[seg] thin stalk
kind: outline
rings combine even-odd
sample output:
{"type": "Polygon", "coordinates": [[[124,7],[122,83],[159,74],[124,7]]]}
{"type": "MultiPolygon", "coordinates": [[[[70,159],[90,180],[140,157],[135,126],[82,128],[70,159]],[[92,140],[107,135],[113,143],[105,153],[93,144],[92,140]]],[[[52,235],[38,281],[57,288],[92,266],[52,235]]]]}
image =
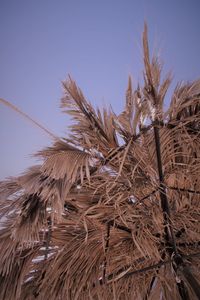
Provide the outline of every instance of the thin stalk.
{"type": "Polygon", "coordinates": [[[172,241],[173,248],[173,252],[177,255],[177,250],[174,232],[172,226],[170,218],[170,210],[166,192],[166,188],[164,183],[164,179],[162,167],[161,151],[160,147],[160,143],[159,128],[156,126],[154,126],[154,134],[156,150],[157,162],[158,170],[160,185],[159,190],[161,202],[161,207],[162,207],[165,226],[165,237],[167,242],[172,241]]]}
{"type": "Polygon", "coordinates": [[[48,257],[48,256],[50,241],[51,241],[52,225],[51,217],[48,217],[47,219],[48,231],[46,241],[45,253],[44,257],[46,261],[48,257]]]}
{"type": "Polygon", "coordinates": [[[22,111],[17,107],[8,101],[4,99],[0,98],[0,103],[2,103],[8,107],[15,111],[21,115],[29,121],[31,122],[35,125],[41,129],[53,139],[55,140],[59,140],[59,138],[43,126],[33,119],[27,114],[22,111]]]}
{"type": "Polygon", "coordinates": [[[118,224],[113,221],[115,220],[110,220],[109,223],[110,226],[114,226],[113,227],[126,232],[129,233],[131,233],[131,229],[123,225],[118,224]]]}
{"type": "MultiPolygon", "coordinates": [[[[163,213],[164,222],[165,228],[165,238],[167,243],[171,241],[172,245],[173,253],[171,253],[170,249],[167,250],[171,256],[174,252],[175,258],[179,255],[177,249],[174,231],[172,225],[170,217],[170,211],[169,204],[166,192],[166,188],[164,182],[163,170],[162,165],[161,150],[160,141],[159,128],[158,128],[155,123],[154,127],[154,135],[156,150],[157,162],[158,170],[160,185],[159,194],[160,192],[161,205],[163,213]]],[[[183,300],[187,300],[188,296],[188,292],[183,281],[179,282],[181,283],[177,283],[177,287],[179,291],[180,296],[183,300]]],[[[174,268],[174,269],[177,274],[177,268],[174,268]]]]}
{"type": "Polygon", "coordinates": [[[106,238],[105,253],[105,258],[103,266],[103,270],[102,281],[104,283],[106,283],[106,274],[107,260],[106,256],[109,246],[110,233],[110,229],[111,225],[109,221],[107,224],[106,238]]]}
{"type": "Polygon", "coordinates": [[[182,192],[194,193],[195,194],[200,194],[200,191],[196,191],[194,190],[181,188],[175,187],[167,186],[168,189],[174,190],[182,192]]]}
{"type": "MultiPolygon", "coordinates": [[[[122,268],[115,273],[109,274],[106,279],[110,281],[107,283],[111,283],[113,279],[115,281],[125,277],[127,277],[154,270],[155,269],[159,269],[161,266],[166,265],[170,263],[173,263],[173,259],[170,259],[165,261],[160,261],[159,263],[140,269],[135,270],[128,272],[121,277],[119,277],[120,273],[124,273],[124,271],[128,269],[131,265],[126,266],[122,268]],[[119,278],[114,278],[117,277],[119,278]]],[[[189,259],[194,257],[198,257],[200,256],[200,252],[195,253],[186,255],[183,255],[183,258],[189,259]]],[[[186,265],[185,267],[187,270],[185,271],[191,274],[186,265]]],[[[100,284],[103,284],[102,280],[101,279],[100,284]]],[[[193,275],[190,277],[194,278],[193,275]]],[[[181,268],[180,266],[180,270],[181,272],[181,268]]],[[[198,285],[199,287],[199,284],[198,285]]]]}

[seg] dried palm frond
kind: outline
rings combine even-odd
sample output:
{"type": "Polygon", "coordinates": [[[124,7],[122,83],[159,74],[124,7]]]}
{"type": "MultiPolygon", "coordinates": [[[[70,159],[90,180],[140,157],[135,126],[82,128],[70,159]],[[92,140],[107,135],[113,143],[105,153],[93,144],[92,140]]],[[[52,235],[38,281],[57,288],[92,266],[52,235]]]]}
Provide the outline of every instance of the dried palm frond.
{"type": "Polygon", "coordinates": [[[113,125],[115,116],[111,111],[107,112],[105,108],[102,115],[100,110],[95,111],[91,104],[86,100],[81,90],[77,86],[75,82],[69,77],[69,79],[63,82],[64,94],[62,99],[61,106],[64,110],[66,112],[72,116],[76,123],[73,125],[71,127],[72,134],[70,135],[71,141],[77,145],[87,149],[93,148],[105,155],[113,148],[116,148],[118,145],[116,134],[113,125]]]}
{"type": "Polygon", "coordinates": [[[45,299],[94,300],[111,299],[123,300],[172,299],[177,300],[200,299],[200,187],[200,81],[176,85],[169,108],[166,112],[163,105],[165,96],[171,81],[170,73],[162,80],[162,65],[156,56],[150,57],[147,34],[147,26],[145,25],[143,36],[144,62],[144,82],[134,89],[129,76],[124,111],[117,116],[112,109],[96,110],[85,98],[82,92],[71,78],[63,82],[64,93],[61,106],[73,119],[70,136],[63,139],[56,139],[53,145],[36,153],[42,160],[41,165],[33,167],[17,178],[10,178],[0,183],[0,215],[1,219],[0,240],[1,249],[0,258],[0,299],[21,300],[45,299]]]}

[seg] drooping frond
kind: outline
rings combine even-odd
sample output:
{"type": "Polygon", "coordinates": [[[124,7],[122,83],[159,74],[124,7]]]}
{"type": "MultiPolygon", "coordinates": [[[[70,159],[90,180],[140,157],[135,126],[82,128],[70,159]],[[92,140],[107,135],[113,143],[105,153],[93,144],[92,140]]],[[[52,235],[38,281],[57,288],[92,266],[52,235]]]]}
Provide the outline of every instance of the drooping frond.
{"type": "Polygon", "coordinates": [[[73,185],[78,176],[78,171],[82,183],[85,173],[89,180],[89,165],[92,164],[92,155],[88,152],[78,149],[67,144],[62,141],[59,141],[55,143],[54,147],[49,147],[38,153],[38,155],[43,157],[45,160],[41,168],[42,174],[56,180],[60,179],[63,180],[66,176],[66,180],[71,182],[73,185]]]}
{"type": "Polygon", "coordinates": [[[171,102],[170,107],[167,113],[170,120],[170,123],[175,124],[182,122],[183,123],[184,122],[187,127],[191,127],[191,130],[199,130],[200,107],[200,80],[193,81],[195,82],[183,84],[185,83],[182,83],[178,84],[173,94],[171,102]]]}

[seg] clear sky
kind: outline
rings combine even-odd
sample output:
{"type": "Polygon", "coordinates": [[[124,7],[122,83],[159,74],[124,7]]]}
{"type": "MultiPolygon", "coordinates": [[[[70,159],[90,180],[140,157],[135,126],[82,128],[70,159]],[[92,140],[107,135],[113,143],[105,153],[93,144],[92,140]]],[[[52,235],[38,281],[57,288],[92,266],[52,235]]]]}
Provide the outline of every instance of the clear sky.
{"type": "MultiPolygon", "coordinates": [[[[97,106],[111,103],[117,113],[122,108],[128,75],[131,74],[135,83],[142,78],[142,64],[141,37],[144,21],[148,23],[151,50],[157,49],[165,64],[165,70],[172,70],[174,75],[174,82],[192,80],[200,78],[200,19],[199,15],[200,7],[199,0],[106,0],[0,0],[0,97],[8,100],[38,121],[58,136],[65,136],[70,120],[68,116],[62,113],[59,107],[62,93],[61,80],[65,79],[68,73],[75,79],[89,100],[97,106]]],[[[0,178],[17,175],[36,162],[29,156],[45,146],[50,144],[51,140],[44,133],[17,114],[0,104],[0,178]]]]}

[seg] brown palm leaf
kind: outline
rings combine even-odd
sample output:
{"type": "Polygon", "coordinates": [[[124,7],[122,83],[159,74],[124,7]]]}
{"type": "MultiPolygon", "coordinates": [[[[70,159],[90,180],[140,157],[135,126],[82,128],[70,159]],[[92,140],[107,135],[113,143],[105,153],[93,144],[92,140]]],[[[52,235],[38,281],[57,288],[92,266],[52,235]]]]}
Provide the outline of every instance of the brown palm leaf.
{"type": "Polygon", "coordinates": [[[41,164],[30,169],[17,178],[10,178],[0,183],[0,214],[1,218],[0,241],[1,248],[0,259],[0,299],[18,300],[49,299],[70,300],[103,299],[130,300],[134,299],[143,300],[151,299],[174,300],[200,299],[200,134],[200,81],[176,85],[169,108],[165,111],[163,105],[165,96],[171,81],[170,73],[162,80],[162,65],[156,56],[150,57],[147,34],[147,26],[145,25],[143,36],[144,62],[144,82],[134,89],[129,77],[124,110],[117,116],[112,109],[95,110],[85,98],[82,92],[71,78],[63,82],[64,94],[61,103],[62,109],[73,117],[70,136],[63,139],[56,139],[53,145],[35,154],[42,159],[41,164]]]}

